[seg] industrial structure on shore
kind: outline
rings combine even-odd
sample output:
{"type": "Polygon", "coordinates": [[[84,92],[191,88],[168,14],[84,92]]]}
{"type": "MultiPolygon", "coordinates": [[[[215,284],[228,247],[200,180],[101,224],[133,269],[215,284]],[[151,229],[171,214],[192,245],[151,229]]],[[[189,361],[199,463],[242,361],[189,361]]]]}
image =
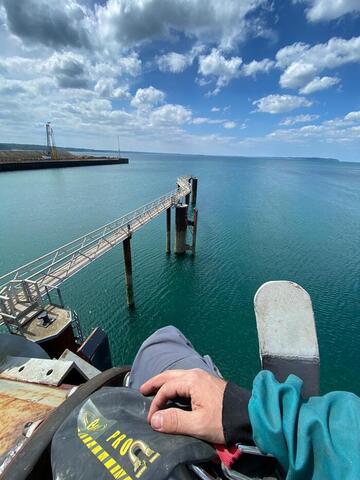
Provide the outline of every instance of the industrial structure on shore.
{"type": "Polygon", "coordinates": [[[50,122],[47,122],[46,125],[46,141],[47,139],[46,159],[57,160],[58,158],[58,153],[56,148],[54,134],[53,129],[50,122]]]}
{"type": "Polygon", "coordinates": [[[1,152],[0,161],[0,171],[10,171],[55,168],[87,166],[129,164],[129,159],[121,156],[120,151],[117,157],[106,156],[76,155],[61,148],[57,148],[55,142],[54,131],[51,125],[51,122],[47,122],[45,126],[46,132],[46,143],[45,148],[40,151],[23,150],[10,150],[1,152]]]}

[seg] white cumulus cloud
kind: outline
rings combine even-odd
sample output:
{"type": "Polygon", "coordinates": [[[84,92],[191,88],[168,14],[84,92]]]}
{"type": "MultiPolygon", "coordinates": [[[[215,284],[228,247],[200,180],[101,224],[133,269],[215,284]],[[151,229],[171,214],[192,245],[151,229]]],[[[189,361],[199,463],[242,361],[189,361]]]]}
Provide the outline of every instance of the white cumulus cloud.
{"type": "Polygon", "coordinates": [[[146,109],[158,104],[164,101],[165,97],[165,93],[162,91],[151,86],[150,87],[138,89],[135,95],[131,101],[131,105],[136,108],[141,109],[146,109]]]}
{"type": "Polygon", "coordinates": [[[314,114],[301,114],[303,115],[299,115],[292,117],[288,117],[282,120],[279,124],[280,125],[285,126],[289,126],[294,125],[298,123],[308,123],[318,119],[320,115],[314,114]]]}
{"type": "MultiPolygon", "coordinates": [[[[105,4],[96,6],[96,18],[97,28],[102,43],[110,45],[115,44],[126,47],[131,47],[156,38],[170,37],[172,32],[179,32],[204,42],[217,43],[221,48],[230,49],[246,37],[258,25],[259,21],[256,17],[250,19],[247,15],[268,2],[264,0],[213,0],[173,0],[169,1],[157,0],[109,0],[105,4]]],[[[259,27],[255,33],[259,34],[259,27]]]]}
{"type": "Polygon", "coordinates": [[[192,117],[192,113],[191,110],[181,105],[166,104],[155,109],[151,114],[151,122],[155,124],[164,124],[181,125],[190,121],[192,117]]]}
{"type": "Polygon", "coordinates": [[[10,32],[23,41],[26,45],[31,44],[41,44],[47,47],[56,48],[67,48],[71,47],[76,48],[90,48],[91,41],[88,21],[91,14],[90,10],[85,7],[75,0],[50,1],[44,0],[2,0],[3,7],[2,12],[3,21],[10,32]]]}
{"type": "Polygon", "coordinates": [[[209,55],[201,55],[199,58],[199,73],[205,77],[216,77],[216,88],[213,93],[215,94],[219,93],[220,89],[229,83],[234,78],[240,75],[240,69],[242,62],[242,58],[235,56],[227,59],[221,52],[220,50],[214,48],[209,55]]]}
{"type": "Polygon", "coordinates": [[[288,112],[302,107],[310,107],[312,104],[312,102],[305,98],[300,96],[272,94],[261,98],[252,103],[257,107],[257,112],[263,112],[272,114],[276,114],[288,112]]]}
{"type": "Polygon", "coordinates": [[[160,71],[165,72],[178,73],[182,72],[192,65],[196,57],[204,48],[202,45],[195,45],[189,52],[185,53],[169,52],[157,58],[157,63],[160,71]]]}
{"type": "MultiPolygon", "coordinates": [[[[243,64],[242,58],[237,56],[226,58],[222,51],[214,48],[209,55],[201,55],[199,58],[199,73],[204,77],[213,77],[216,81],[216,88],[212,93],[215,95],[232,80],[241,76],[255,76],[259,73],[267,73],[275,67],[275,61],[266,58],[260,61],[254,60],[247,64],[243,64]]],[[[208,84],[204,81],[204,85],[208,84]]]]}
{"type": "Polygon", "coordinates": [[[191,65],[193,61],[193,59],[187,55],[174,52],[170,52],[165,54],[158,58],[157,62],[159,67],[159,71],[166,72],[168,71],[172,73],[181,73],[191,65]]]}
{"type": "Polygon", "coordinates": [[[142,63],[137,54],[133,53],[127,56],[114,59],[114,67],[118,70],[118,75],[122,76],[129,75],[134,77],[140,75],[142,68],[142,63]]]}
{"type": "Polygon", "coordinates": [[[115,99],[128,98],[131,96],[126,85],[121,87],[117,86],[117,80],[113,78],[100,78],[97,82],[93,90],[102,97],[113,98],[115,99]]]}
{"type": "Polygon", "coordinates": [[[292,88],[296,89],[306,84],[316,75],[317,71],[316,67],[310,63],[306,63],[301,61],[297,61],[289,65],[289,66],[281,76],[280,80],[280,84],[282,88],[292,88]]]}
{"type": "Polygon", "coordinates": [[[360,0],[307,0],[307,2],[310,6],[307,10],[306,14],[308,19],[312,22],[323,21],[327,21],[331,20],[336,19],[346,14],[352,13],[360,11],[360,0]]]}
{"type": "Polygon", "coordinates": [[[350,112],[345,116],[345,120],[348,121],[352,121],[350,122],[356,121],[360,121],[360,111],[352,111],[354,112],[350,112]]]}
{"type": "Polygon", "coordinates": [[[196,117],[192,119],[192,124],[197,125],[210,124],[214,124],[214,125],[218,124],[222,124],[226,123],[226,120],[220,119],[213,119],[205,117],[196,117]]]}
{"type": "Polygon", "coordinates": [[[250,36],[267,36],[268,32],[261,15],[262,10],[265,14],[269,0],[186,0],[57,0],[1,0],[1,21],[11,33],[26,45],[40,45],[50,48],[72,48],[101,53],[105,51],[113,56],[122,51],[137,47],[146,42],[156,40],[173,39],[177,33],[213,46],[215,44],[224,49],[232,49],[250,36]]]}
{"type": "Polygon", "coordinates": [[[309,83],[323,71],[329,69],[334,69],[350,63],[360,63],[360,36],[347,39],[333,37],[328,42],[311,46],[304,43],[295,43],[279,50],[276,55],[277,66],[284,71],[280,79],[280,85],[284,88],[302,88],[309,83]]]}
{"type": "Polygon", "coordinates": [[[311,94],[315,92],[325,90],[331,87],[336,85],[340,82],[339,78],[335,77],[323,76],[325,77],[319,77],[317,76],[300,90],[300,94],[306,95],[311,94]]]}
{"type": "Polygon", "coordinates": [[[26,92],[28,89],[26,83],[18,80],[10,80],[0,76],[0,93],[3,95],[17,95],[21,93],[26,92]]]}
{"type": "Polygon", "coordinates": [[[295,128],[287,129],[279,129],[270,133],[265,137],[269,139],[282,142],[300,143],[313,145],[316,141],[333,145],[354,142],[358,142],[360,130],[360,125],[354,125],[343,118],[336,119],[325,121],[318,125],[314,125],[312,124],[295,128]]]}
{"type": "Polygon", "coordinates": [[[245,76],[255,76],[259,73],[267,73],[274,68],[275,64],[276,63],[272,60],[266,58],[260,61],[254,60],[247,64],[244,64],[242,68],[242,74],[245,76]]]}

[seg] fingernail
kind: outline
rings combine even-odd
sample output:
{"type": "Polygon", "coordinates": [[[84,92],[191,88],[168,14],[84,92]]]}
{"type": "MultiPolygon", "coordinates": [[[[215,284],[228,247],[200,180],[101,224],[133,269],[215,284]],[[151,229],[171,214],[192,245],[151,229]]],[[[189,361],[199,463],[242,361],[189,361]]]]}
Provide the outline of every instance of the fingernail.
{"type": "Polygon", "coordinates": [[[163,425],[163,415],[159,413],[157,413],[153,415],[151,419],[151,425],[153,429],[158,430],[162,429],[163,425]]]}

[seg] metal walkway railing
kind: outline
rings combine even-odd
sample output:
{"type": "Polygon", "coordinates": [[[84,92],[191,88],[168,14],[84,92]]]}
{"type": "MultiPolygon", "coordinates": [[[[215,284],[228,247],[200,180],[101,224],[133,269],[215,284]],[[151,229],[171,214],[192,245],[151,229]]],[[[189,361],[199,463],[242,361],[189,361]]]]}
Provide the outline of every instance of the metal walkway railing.
{"type": "Polygon", "coordinates": [[[176,205],[182,198],[191,193],[191,176],[182,176],[177,179],[178,188],[120,218],[97,229],[0,277],[0,321],[15,322],[14,328],[18,328],[18,322],[28,315],[33,314],[33,310],[42,306],[42,298],[69,278],[127,238],[134,232],[170,207],[176,205]]]}

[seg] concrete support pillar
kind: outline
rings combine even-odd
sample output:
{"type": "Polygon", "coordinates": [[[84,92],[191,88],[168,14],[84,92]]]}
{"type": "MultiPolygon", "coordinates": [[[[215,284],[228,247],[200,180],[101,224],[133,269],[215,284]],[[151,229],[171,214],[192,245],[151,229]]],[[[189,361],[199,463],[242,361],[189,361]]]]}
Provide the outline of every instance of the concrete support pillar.
{"type": "Polygon", "coordinates": [[[188,205],[177,205],[176,208],[175,222],[176,226],[175,243],[175,254],[184,254],[186,251],[186,244],[187,222],[187,213],[188,205]]]}
{"type": "Polygon", "coordinates": [[[320,387],[320,359],[315,320],[310,295],[301,286],[289,281],[272,281],[261,285],[254,298],[254,303],[259,343],[260,356],[263,369],[271,371],[279,382],[284,382],[290,374],[294,374],[303,380],[302,391],[303,398],[319,395],[320,387]]]}
{"type": "Polygon", "coordinates": [[[170,254],[171,252],[171,207],[169,207],[166,211],[166,254],[170,254]]]}
{"type": "Polygon", "coordinates": [[[126,286],[127,302],[129,307],[134,307],[133,279],[132,278],[132,269],[131,246],[131,237],[127,237],[123,242],[124,266],[125,264],[125,278],[126,286]]]}
{"type": "Polygon", "coordinates": [[[194,206],[196,204],[197,198],[197,193],[198,179],[196,178],[192,178],[192,197],[191,202],[194,206]]]}
{"type": "MultiPolygon", "coordinates": [[[[186,195],[185,198],[185,204],[189,205],[190,203],[190,193],[186,195]]],[[[188,181],[189,185],[190,187],[191,185],[191,176],[188,181]]]]}
{"type": "Polygon", "coordinates": [[[193,217],[192,236],[192,254],[195,255],[196,248],[197,230],[198,214],[198,210],[199,209],[195,208],[193,213],[193,217]]]}

